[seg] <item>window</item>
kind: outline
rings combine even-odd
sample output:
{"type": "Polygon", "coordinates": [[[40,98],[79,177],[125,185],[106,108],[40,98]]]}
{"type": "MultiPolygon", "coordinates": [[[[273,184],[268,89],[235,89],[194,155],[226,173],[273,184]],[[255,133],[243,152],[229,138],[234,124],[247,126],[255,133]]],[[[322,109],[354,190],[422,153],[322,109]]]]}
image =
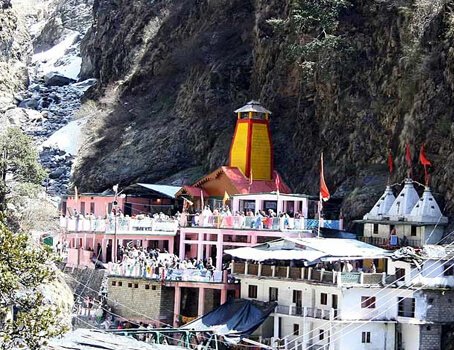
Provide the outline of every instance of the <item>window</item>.
{"type": "Polygon", "coordinates": [[[320,300],[320,304],[325,305],[327,305],[328,297],[329,296],[325,293],[321,293],[320,300]]]}
{"type": "Polygon", "coordinates": [[[415,226],[411,226],[411,236],[417,236],[417,227],[415,226]]]}
{"type": "Polygon", "coordinates": [[[112,281],[111,285],[114,286],[116,286],[116,281],[112,281]]]}
{"type": "Polygon", "coordinates": [[[398,300],[398,316],[405,317],[414,317],[415,311],[415,298],[407,298],[399,297],[398,300]]]}
{"type": "Polygon", "coordinates": [[[454,265],[446,264],[448,265],[444,265],[444,273],[443,271],[444,276],[454,276],[454,265]]]}
{"type": "Polygon", "coordinates": [[[156,285],[152,285],[152,290],[156,290],[157,286],[156,288],[156,285]]]}
{"type": "Polygon", "coordinates": [[[134,288],[138,288],[138,284],[134,284],[134,288]]]}
{"type": "Polygon", "coordinates": [[[377,224],[373,224],[373,234],[378,234],[379,232],[379,225],[377,224]]]}
{"type": "Polygon", "coordinates": [[[319,332],[319,340],[323,340],[324,339],[324,335],[325,331],[322,329],[320,329],[319,332]]]}
{"type": "Polygon", "coordinates": [[[293,324],[293,335],[297,335],[295,336],[299,335],[299,324],[293,324]]]}
{"type": "Polygon", "coordinates": [[[149,290],[150,289],[150,285],[146,284],[144,285],[146,286],[144,286],[146,290],[149,290]]]}
{"type": "Polygon", "coordinates": [[[278,288],[270,287],[269,290],[269,300],[270,302],[277,301],[278,299],[278,288]]]}
{"type": "Polygon", "coordinates": [[[399,280],[403,280],[406,273],[405,269],[403,268],[396,268],[395,273],[396,279],[399,280]]]}
{"type": "Polygon", "coordinates": [[[90,214],[95,214],[95,204],[96,203],[92,202],[90,204],[90,214]]]}
{"type": "Polygon", "coordinates": [[[128,283],[128,288],[132,288],[132,283],[128,283]]]}
{"type": "Polygon", "coordinates": [[[85,215],[85,202],[81,202],[80,205],[80,213],[83,215],[85,215]]]}
{"type": "Polygon", "coordinates": [[[120,280],[118,283],[119,288],[120,287],[122,286],[122,282],[120,280]]]}
{"type": "Polygon", "coordinates": [[[375,308],[376,297],[362,296],[361,299],[361,308],[375,308]]]}
{"type": "Polygon", "coordinates": [[[257,298],[257,286],[255,285],[249,285],[248,290],[248,297],[251,298],[257,298]]]}
{"type": "Polygon", "coordinates": [[[371,339],[370,336],[371,336],[370,332],[362,332],[362,343],[371,343],[371,339]]]}

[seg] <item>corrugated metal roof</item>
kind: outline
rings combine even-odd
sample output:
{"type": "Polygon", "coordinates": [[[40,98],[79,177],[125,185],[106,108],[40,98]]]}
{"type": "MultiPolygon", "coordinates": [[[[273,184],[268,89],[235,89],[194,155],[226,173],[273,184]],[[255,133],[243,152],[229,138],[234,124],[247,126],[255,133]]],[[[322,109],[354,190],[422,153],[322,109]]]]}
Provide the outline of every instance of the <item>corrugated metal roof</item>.
{"type": "Polygon", "coordinates": [[[175,198],[176,193],[182,188],[178,186],[162,185],[156,184],[152,184],[138,183],[137,185],[141,186],[148,189],[158,192],[172,198],[175,198]]]}
{"type": "Polygon", "coordinates": [[[53,350],[62,350],[66,349],[77,350],[97,350],[101,349],[110,350],[144,350],[169,349],[183,349],[185,348],[175,346],[165,345],[148,344],[142,341],[139,341],[129,337],[117,335],[98,330],[78,329],[74,331],[66,334],[62,338],[51,340],[47,348],[53,350]]]}
{"type": "Polygon", "coordinates": [[[264,113],[271,114],[271,112],[262,106],[260,102],[253,100],[251,100],[244,106],[234,111],[236,113],[251,112],[264,113]]]}

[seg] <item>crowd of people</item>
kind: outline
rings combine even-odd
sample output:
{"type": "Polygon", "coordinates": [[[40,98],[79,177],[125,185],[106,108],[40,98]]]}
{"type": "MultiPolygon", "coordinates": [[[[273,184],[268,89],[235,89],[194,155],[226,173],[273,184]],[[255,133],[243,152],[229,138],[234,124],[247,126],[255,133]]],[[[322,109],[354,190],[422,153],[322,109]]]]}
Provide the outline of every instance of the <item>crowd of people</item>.
{"type": "Polygon", "coordinates": [[[212,258],[205,260],[198,260],[194,258],[180,259],[176,256],[168,253],[165,249],[162,251],[158,248],[154,249],[135,246],[118,246],[118,263],[109,265],[109,272],[115,275],[141,277],[162,280],[170,280],[179,278],[181,271],[192,270],[201,277],[209,279],[214,279],[214,275],[216,271],[212,258]]]}
{"type": "Polygon", "coordinates": [[[223,226],[239,228],[268,229],[288,229],[290,225],[291,219],[305,219],[301,212],[281,212],[277,213],[272,209],[255,211],[248,209],[232,213],[228,206],[222,206],[212,210],[209,206],[205,206],[201,212],[197,211],[191,214],[185,212],[176,214],[176,219],[178,219],[180,226],[185,227],[190,225],[195,227],[199,226],[204,227],[219,227],[223,226]]]}

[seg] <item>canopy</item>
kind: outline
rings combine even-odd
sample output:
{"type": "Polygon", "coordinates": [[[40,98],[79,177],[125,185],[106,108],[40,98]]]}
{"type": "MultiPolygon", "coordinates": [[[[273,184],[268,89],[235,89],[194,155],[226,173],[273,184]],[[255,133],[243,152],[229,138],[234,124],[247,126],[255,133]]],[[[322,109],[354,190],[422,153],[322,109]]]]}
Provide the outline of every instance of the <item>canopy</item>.
{"type": "Polygon", "coordinates": [[[249,247],[241,247],[241,248],[225,250],[225,253],[233,256],[234,257],[246,260],[264,261],[269,260],[307,260],[309,263],[327,255],[321,252],[312,250],[265,250],[257,248],[249,247]]]}
{"type": "Polygon", "coordinates": [[[229,300],[229,301],[201,317],[179,328],[182,329],[192,329],[198,331],[212,331],[223,336],[226,341],[233,344],[238,343],[244,337],[250,336],[266,319],[274,310],[278,303],[266,303],[253,300],[239,299],[229,300]]]}

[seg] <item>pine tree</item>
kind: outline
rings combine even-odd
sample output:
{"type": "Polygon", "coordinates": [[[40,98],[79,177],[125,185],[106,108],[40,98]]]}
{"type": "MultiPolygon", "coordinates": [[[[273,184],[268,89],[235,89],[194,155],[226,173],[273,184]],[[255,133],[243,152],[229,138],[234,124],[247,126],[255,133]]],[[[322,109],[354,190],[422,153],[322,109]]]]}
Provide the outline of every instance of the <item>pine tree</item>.
{"type": "Polygon", "coordinates": [[[18,128],[10,128],[0,136],[0,211],[6,211],[6,198],[11,189],[8,183],[37,184],[41,184],[47,174],[39,163],[37,153],[33,146],[31,139],[18,128]]]}
{"type": "Polygon", "coordinates": [[[43,291],[56,277],[56,273],[52,258],[51,252],[42,247],[35,245],[29,235],[24,233],[14,233],[8,229],[4,223],[0,221],[0,349],[24,348],[33,350],[42,348],[46,340],[63,332],[65,327],[61,317],[61,311],[52,301],[45,298],[43,291]]]}

